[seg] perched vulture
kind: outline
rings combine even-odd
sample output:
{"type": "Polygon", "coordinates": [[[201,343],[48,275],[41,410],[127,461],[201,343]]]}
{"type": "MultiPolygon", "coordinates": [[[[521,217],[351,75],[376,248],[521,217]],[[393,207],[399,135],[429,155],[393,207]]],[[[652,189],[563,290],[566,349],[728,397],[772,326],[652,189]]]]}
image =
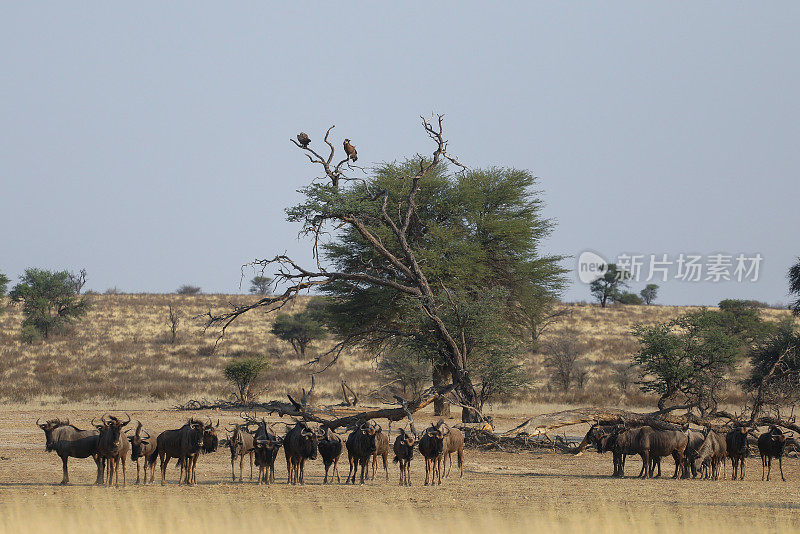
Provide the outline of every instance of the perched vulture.
{"type": "Polygon", "coordinates": [[[300,145],[304,148],[305,148],[309,145],[311,141],[309,137],[305,132],[302,132],[297,135],[297,139],[300,145]]]}
{"type": "Polygon", "coordinates": [[[357,157],[357,152],[355,147],[351,144],[349,139],[344,139],[344,150],[348,157],[350,159],[354,162],[356,162],[358,158],[357,157]]]}

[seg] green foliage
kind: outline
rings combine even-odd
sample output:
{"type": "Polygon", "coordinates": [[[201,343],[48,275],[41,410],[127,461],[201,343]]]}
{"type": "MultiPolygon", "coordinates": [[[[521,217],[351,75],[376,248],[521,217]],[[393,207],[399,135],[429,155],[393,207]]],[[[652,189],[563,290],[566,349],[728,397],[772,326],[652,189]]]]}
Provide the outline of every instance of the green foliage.
{"type": "Polygon", "coordinates": [[[590,283],[590,292],[598,301],[601,305],[601,307],[605,307],[609,301],[618,301],[621,295],[622,289],[627,288],[627,281],[632,276],[629,272],[623,269],[618,269],[617,264],[608,264],[607,269],[603,276],[590,283]]]}
{"type": "Polygon", "coordinates": [[[19,283],[15,285],[9,295],[13,303],[23,303],[23,332],[31,332],[31,328],[36,330],[42,338],[48,338],[50,334],[63,331],[64,327],[86,314],[89,305],[87,299],[78,297],[70,281],[70,273],[66,271],[54,272],[46,270],[32,268],[26,270],[19,283]]]}
{"type": "Polygon", "coordinates": [[[10,279],[0,272],[0,314],[5,310],[2,300],[5,296],[7,291],[8,284],[10,281],[10,279]]]}
{"type": "Polygon", "coordinates": [[[720,302],[720,310],[703,309],[683,315],[671,321],[650,326],[636,326],[632,332],[641,344],[641,348],[633,359],[640,372],[639,384],[642,390],[659,394],[659,409],[665,409],[667,400],[680,400],[696,407],[704,414],[716,408],[722,387],[752,344],[773,332],[776,325],[761,320],[756,309],[741,301],[728,300],[720,302]]]}
{"type": "Polygon", "coordinates": [[[431,377],[431,369],[430,362],[406,351],[398,350],[384,353],[378,361],[377,368],[384,378],[391,381],[396,381],[400,384],[404,396],[411,395],[415,397],[420,395],[424,385],[431,377]]]}
{"type": "Polygon", "coordinates": [[[789,289],[791,294],[795,295],[797,298],[790,306],[794,314],[800,316],[800,258],[798,258],[797,263],[790,268],[788,275],[790,285],[789,289]]]}
{"type": "Polygon", "coordinates": [[[265,370],[269,368],[269,362],[260,357],[250,357],[230,362],[224,369],[224,377],[235,386],[237,399],[241,403],[246,404],[254,400],[255,396],[252,388],[254,384],[265,370]]]}
{"type": "Polygon", "coordinates": [[[304,357],[306,349],[314,341],[326,338],[326,332],[324,327],[313,315],[313,305],[312,310],[308,310],[293,314],[280,313],[276,317],[271,330],[274,335],[280,339],[289,342],[297,354],[304,357]]]}
{"type": "Polygon", "coordinates": [[[639,296],[634,293],[630,292],[622,292],[615,298],[616,302],[627,305],[640,305],[644,303],[643,299],[639,296]]]}
{"type": "MultiPolygon", "coordinates": [[[[507,393],[518,380],[519,331],[533,329],[558,301],[566,283],[560,257],[540,254],[541,242],[551,233],[553,222],[541,216],[542,200],[532,191],[535,181],[529,172],[512,169],[494,168],[451,174],[441,165],[420,182],[415,214],[408,223],[408,244],[434,293],[432,304],[459,345],[465,347],[466,368],[471,376],[484,381],[477,389],[486,391],[486,398],[507,393]],[[510,379],[498,390],[488,382],[497,381],[498,373],[510,379]]],[[[321,287],[328,296],[324,318],[330,330],[340,338],[376,351],[400,349],[419,354],[438,365],[445,365],[452,349],[423,310],[418,299],[376,284],[338,280],[321,287]]],[[[349,189],[335,189],[318,184],[305,188],[306,202],[288,211],[290,220],[303,222],[305,229],[313,228],[320,213],[357,214],[369,230],[391,254],[406,261],[407,256],[390,226],[381,219],[380,203],[373,200],[377,192],[385,195],[392,214],[404,213],[412,181],[407,178],[419,168],[418,160],[384,165],[363,183],[354,183],[349,189]]],[[[332,241],[321,246],[322,255],[339,271],[402,281],[405,276],[353,228],[345,227],[332,241]]]]}
{"type": "Polygon", "coordinates": [[[645,288],[640,291],[640,296],[642,300],[645,304],[650,305],[654,302],[657,297],[658,293],[659,285],[650,283],[652,284],[647,284],[645,288]]]}
{"type": "Polygon", "coordinates": [[[250,282],[251,285],[249,289],[250,293],[258,295],[266,295],[269,293],[270,287],[273,281],[271,277],[261,275],[257,275],[252,278],[250,282]]]}
{"type": "Polygon", "coordinates": [[[784,406],[796,403],[800,398],[800,331],[793,320],[789,319],[781,322],[775,332],[755,345],[749,353],[751,368],[750,374],[744,385],[747,390],[754,391],[763,385],[764,403],[776,406],[784,406]],[[781,363],[776,365],[780,359],[781,363]]]}

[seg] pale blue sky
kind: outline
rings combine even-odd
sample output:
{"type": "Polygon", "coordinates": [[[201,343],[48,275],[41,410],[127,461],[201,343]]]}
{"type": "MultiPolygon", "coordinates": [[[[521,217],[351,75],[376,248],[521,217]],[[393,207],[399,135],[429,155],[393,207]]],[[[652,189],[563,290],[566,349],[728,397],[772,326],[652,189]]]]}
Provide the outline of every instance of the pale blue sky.
{"type": "MultiPolygon", "coordinates": [[[[620,253],[761,253],[764,258],[758,284],[662,283],[662,303],[714,303],[725,296],[787,302],[786,270],[800,253],[798,195],[800,5],[795,2],[697,2],[507,3],[503,8],[483,2],[360,3],[253,3],[157,2],[118,3],[6,2],[0,10],[0,182],[0,270],[15,279],[25,267],[88,269],[90,288],[164,293],[190,282],[209,292],[238,292],[240,266],[248,260],[285,252],[310,260],[306,244],[297,240],[297,228],[285,222],[283,209],[299,199],[295,190],[318,174],[287,140],[301,129],[318,141],[327,126],[336,123],[335,139],[352,138],[364,163],[376,163],[430,150],[417,116],[435,111],[445,113],[450,150],[469,166],[503,165],[529,169],[540,178],[548,215],[560,223],[547,245],[548,252],[575,255],[588,248],[611,258],[620,253]]],[[[565,297],[570,300],[589,299],[587,287],[576,282],[565,297]]]]}

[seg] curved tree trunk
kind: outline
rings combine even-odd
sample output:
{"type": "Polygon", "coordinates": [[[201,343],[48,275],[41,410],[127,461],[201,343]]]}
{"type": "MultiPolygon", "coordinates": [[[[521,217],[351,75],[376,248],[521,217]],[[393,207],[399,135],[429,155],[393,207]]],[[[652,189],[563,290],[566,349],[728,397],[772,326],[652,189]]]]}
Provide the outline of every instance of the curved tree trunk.
{"type": "MultiPolygon", "coordinates": [[[[444,366],[434,365],[432,367],[432,377],[433,385],[437,390],[447,385],[451,377],[450,372],[444,366]]],[[[434,401],[434,416],[450,417],[450,405],[443,397],[437,397],[434,401]]]]}

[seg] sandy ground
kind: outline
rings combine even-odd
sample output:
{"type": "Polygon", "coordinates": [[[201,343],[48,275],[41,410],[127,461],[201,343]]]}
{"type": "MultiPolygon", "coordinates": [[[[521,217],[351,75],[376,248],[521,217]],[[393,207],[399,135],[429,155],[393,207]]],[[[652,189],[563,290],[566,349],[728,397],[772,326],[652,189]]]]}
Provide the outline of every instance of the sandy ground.
{"type": "MultiPolygon", "coordinates": [[[[0,504],[21,501],[42,506],[43,511],[53,504],[95,501],[100,505],[123,498],[140,499],[154,502],[167,493],[198,505],[246,507],[275,503],[304,505],[304,510],[329,510],[332,506],[344,511],[409,508],[434,515],[451,512],[477,517],[486,512],[511,515],[546,509],[558,513],[599,508],[692,510],[709,508],[718,513],[764,514],[800,522],[800,462],[793,458],[784,460],[784,471],[789,482],[781,482],[775,468],[770,482],[761,482],[760,458],[749,458],[746,481],[657,480],[640,480],[632,478],[639,470],[639,459],[630,459],[627,468],[629,479],[611,479],[611,457],[590,452],[578,457],[551,452],[515,453],[467,449],[463,479],[452,475],[439,487],[423,487],[424,465],[417,454],[412,465],[413,487],[398,487],[399,468],[389,460],[389,481],[381,470],[374,480],[363,486],[322,485],[323,468],[319,458],[306,467],[306,486],[287,486],[284,456],[282,450],[276,463],[277,485],[259,486],[247,480],[249,470],[246,463],[244,484],[230,482],[230,456],[227,448],[200,458],[197,469],[198,487],[178,487],[178,471],[172,464],[167,471],[168,485],[158,486],[159,471],[154,486],[135,486],[136,468],[128,460],[126,488],[94,487],[94,464],[91,459],[70,461],[71,486],[60,486],[61,466],[58,456],[44,451],[44,433],[34,425],[37,417],[67,417],[79,427],[88,427],[90,419],[101,414],[94,409],[26,409],[0,407],[0,504]]],[[[190,414],[167,410],[131,410],[132,418],[141,420],[154,436],[161,430],[178,427],[190,414]]],[[[225,423],[239,420],[236,412],[191,412],[196,416],[210,416],[225,423]]],[[[343,481],[348,469],[345,452],[340,469],[343,481]]],[[[665,474],[671,474],[673,466],[671,459],[664,459],[665,474]]],[[[511,427],[515,419],[499,420],[500,427],[511,427]]],[[[433,416],[420,414],[417,421],[428,421],[433,416]]]]}

